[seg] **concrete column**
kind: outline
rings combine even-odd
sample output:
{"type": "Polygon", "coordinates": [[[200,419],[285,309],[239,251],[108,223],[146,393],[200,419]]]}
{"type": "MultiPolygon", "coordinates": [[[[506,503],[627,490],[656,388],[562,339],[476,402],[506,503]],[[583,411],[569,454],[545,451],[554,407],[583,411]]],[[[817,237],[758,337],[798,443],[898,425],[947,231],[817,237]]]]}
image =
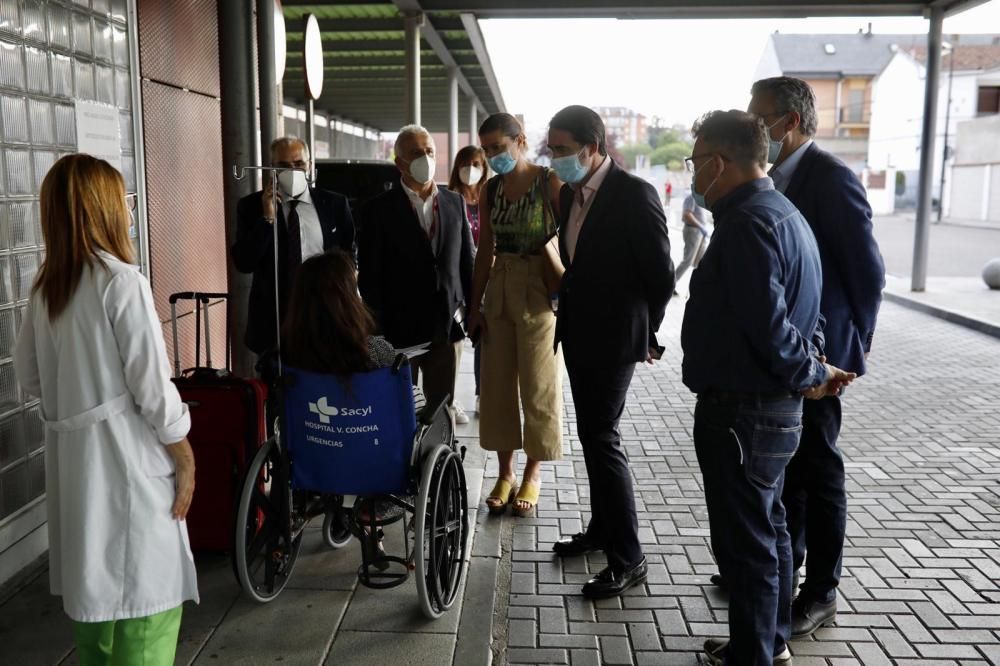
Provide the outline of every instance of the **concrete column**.
{"type": "Polygon", "coordinates": [[[450,174],[454,165],[455,157],[459,149],[459,97],[458,72],[456,68],[451,68],[448,72],[449,98],[448,146],[449,153],[448,158],[448,173],[450,174]]]}
{"type": "Polygon", "coordinates": [[[921,143],[917,217],[916,218],[911,290],[915,292],[923,292],[926,287],[930,214],[932,207],[932,182],[934,149],[941,64],[942,34],[944,11],[940,6],[933,6],[929,11],[930,23],[928,37],[927,62],[921,143]]]}
{"type": "MultiPolygon", "coordinates": [[[[232,173],[233,166],[253,166],[258,162],[257,116],[255,112],[255,95],[257,63],[253,61],[252,49],[254,25],[251,4],[243,0],[220,0],[218,5],[220,24],[229,27],[219,32],[219,47],[221,90],[223,192],[226,201],[225,214],[227,249],[235,242],[237,200],[256,191],[255,173],[251,173],[241,180],[235,180],[232,173]]],[[[255,356],[243,343],[247,322],[247,305],[252,277],[239,273],[229,261],[228,278],[228,328],[232,346],[232,370],[239,376],[252,376],[255,356]]]]}
{"type": "MultiPolygon", "coordinates": [[[[281,103],[278,94],[278,83],[276,73],[274,17],[275,8],[273,0],[256,0],[257,23],[258,67],[260,86],[260,132],[261,154],[268,164],[270,157],[269,152],[271,142],[278,137],[278,117],[281,111],[281,103]]],[[[233,24],[220,24],[228,30],[233,24]]]]}
{"type": "Polygon", "coordinates": [[[406,119],[407,124],[421,124],[421,44],[420,29],[423,24],[424,18],[423,13],[411,13],[404,16],[405,35],[406,89],[405,99],[406,119]]]}
{"type": "Polygon", "coordinates": [[[478,128],[479,124],[478,119],[478,114],[477,99],[474,97],[469,97],[469,145],[478,145],[478,128]]]}

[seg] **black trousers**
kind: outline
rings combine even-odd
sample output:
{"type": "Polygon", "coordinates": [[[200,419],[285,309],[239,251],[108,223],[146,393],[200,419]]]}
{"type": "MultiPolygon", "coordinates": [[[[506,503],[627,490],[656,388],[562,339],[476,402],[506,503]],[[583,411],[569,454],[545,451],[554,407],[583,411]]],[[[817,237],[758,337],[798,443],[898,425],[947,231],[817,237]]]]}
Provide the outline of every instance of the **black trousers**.
{"type": "Polygon", "coordinates": [[[817,400],[805,400],[803,407],[803,428],[799,448],[787,468],[782,500],[786,509],[787,528],[791,538],[794,572],[805,562],[806,575],[801,592],[818,601],[825,602],[834,600],[840,579],[847,518],[847,504],[844,461],[837,444],[842,418],[840,398],[835,396],[817,400]]]}
{"type": "Polygon", "coordinates": [[[611,364],[594,357],[591,349],[574,347],[571,341],[563,341],[564,358],[569,376],[576,414],[578,436],[582,447],[589,480],[591,507],[591,520],[586,531],[588,537],[603,546],[610,567],[620,570],[635,566],[643,557],[638,535],[638,525],[631,472],[621,441],[618,424],[624,409],[627,391],[634,373],[635,364],[611,364]]]}

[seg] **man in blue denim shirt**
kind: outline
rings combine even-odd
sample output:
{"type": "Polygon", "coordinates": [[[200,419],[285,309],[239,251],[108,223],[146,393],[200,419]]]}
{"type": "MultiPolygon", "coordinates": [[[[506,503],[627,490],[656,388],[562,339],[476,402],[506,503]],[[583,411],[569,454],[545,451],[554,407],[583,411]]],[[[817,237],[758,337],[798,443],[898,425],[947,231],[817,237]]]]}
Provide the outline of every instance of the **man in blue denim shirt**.
{"type": "Polygon", "coordinates": [[[696,144],[687,165],[694,173],[691,191],[712,210],[716,227],[713,241],[692,278],[682,331],[684,383],[698,395],[694,432],[695,448],[703,475],[713,551],[730,589],[729,640],[711,639],[705,643],[706,661],[715,664],[790,664],[791,549],[781,498],[784,470],[799,444],[803,395],[819,399],[853,380],[853,375],[828,365],[822,356],[821,267],[815,240],[804,218],[765,175],[768,141],[763,120],[741,111],[716,111],[705,116],[695,127],[696,144]]]}

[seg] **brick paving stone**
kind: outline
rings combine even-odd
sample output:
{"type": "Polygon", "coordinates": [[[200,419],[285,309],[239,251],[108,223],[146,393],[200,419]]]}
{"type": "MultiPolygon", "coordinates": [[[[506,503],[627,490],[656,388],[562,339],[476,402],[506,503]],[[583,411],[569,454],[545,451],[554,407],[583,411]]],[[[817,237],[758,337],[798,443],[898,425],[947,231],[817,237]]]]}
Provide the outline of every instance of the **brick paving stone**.
{"type": "Polygon", "coordinates": [[[624,637],[610,636],[601,636],[600,641],[602,662],[605,664],[619,666],[632,666],[634,662],[631,648],[628,638],[624,637]]]}
{"type": "Polygon", "coordinates": [[[568,654],[565,650],[557,649],[510,649],[507,653],[508,664],[515,664],[536,665],[543,664],[569,664],[568,654]]]}
{"type": "Polygon", "coordinates": [[[596,650],[572,650],[571,655],[571,662],[572,666],[600,666],[600,651],[596,650]]]}
{"type": "Polygon", "coordinates": [[[661,649],[661,642],[655,623],[629,623],[628,627],[629,637],[633,648],[637,651],[657,651],[661,649]]]}
{"type": "MultiPolygon", "coordinates": [[[[844,426],[840,441],[848,478],[849,522],[836,623],[808,640],[792,642],[796,666],[976,663],[1000,664],[1000,411],[995,409],[996,377],[1000,372],[1000,341],[894,305],[884,304],[868,373],[844,397],[844,426]],[[934,386],[933,390],[913,390],[913,385],[934,386]]],[[[693,664],[706,636],[726,636],[727,597],[707,582],[715,571],[699,470],[691,439],[694,399],[680,381],[678,337],[682,310],[673,302],[659,337],[666,346],[665,361],[651,367],[638,365],[621,423],[624,445],[634,472],[641,541],[651,569],[647,581],[621,598],[591,602],[579,596],[579,586],[606,564],[601,554],[561,561],[552,557],[551,541],[584,529],[589,517],[589,488],[576,430],[568,381],[564,383],[566,417],[563,461],[544,465],[544,488],[537,518],[514,522],[513,550],[503,553],[513,564],[508,616],[512,636],[535,630],[534,648],[510,646],[507,663],[634,663],[640,665],[693,664]]]]}

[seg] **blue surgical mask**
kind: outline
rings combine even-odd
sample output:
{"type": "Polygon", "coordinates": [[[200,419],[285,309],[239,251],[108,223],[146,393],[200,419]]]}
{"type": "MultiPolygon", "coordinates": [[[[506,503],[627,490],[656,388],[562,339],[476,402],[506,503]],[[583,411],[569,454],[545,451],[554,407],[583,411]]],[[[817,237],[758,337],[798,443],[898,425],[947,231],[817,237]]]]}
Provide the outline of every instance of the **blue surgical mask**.
{"type": "Polygon", "coordinates": [[[507,174],[515,168],[517,161],[511,154],[509,150],[487,159],[491,169],[495,172],[501,175],[507,174]]]}
{"type": "Polygon", "coordinates": [[[787,134],[784,135],[781,140],[776,141],[772,139],[770,133],[771,129],[781,122],[786,117],[782,115],[775,123],[768,127],[768,136],[769,144],[767,161],[771,164],[774,164],[781,152],[783,145],[783,141],[787,134]]]}
{"type": "Polygon", "coordinates": [[[695,183],[697,174],[700,170],[707,166],[708,162],[701,167],[702,168],[695,171],[692,177],[691,188],[691,193],[695,203],[698,207],[707,209],[708,207],[706,200],[706,195],[718,180],[719,176],[716,177],[708,187],[704,193],[697,192],[695,183]]]}
{"type": "Polygon", "coordinates": [[[551,162],[551,167],[562,181],[566,183],[573,184],[578,183],[584,179],[589,171],[589,167],[581,162],[578,154],[561,157],[553,158],[551,162]]]}

